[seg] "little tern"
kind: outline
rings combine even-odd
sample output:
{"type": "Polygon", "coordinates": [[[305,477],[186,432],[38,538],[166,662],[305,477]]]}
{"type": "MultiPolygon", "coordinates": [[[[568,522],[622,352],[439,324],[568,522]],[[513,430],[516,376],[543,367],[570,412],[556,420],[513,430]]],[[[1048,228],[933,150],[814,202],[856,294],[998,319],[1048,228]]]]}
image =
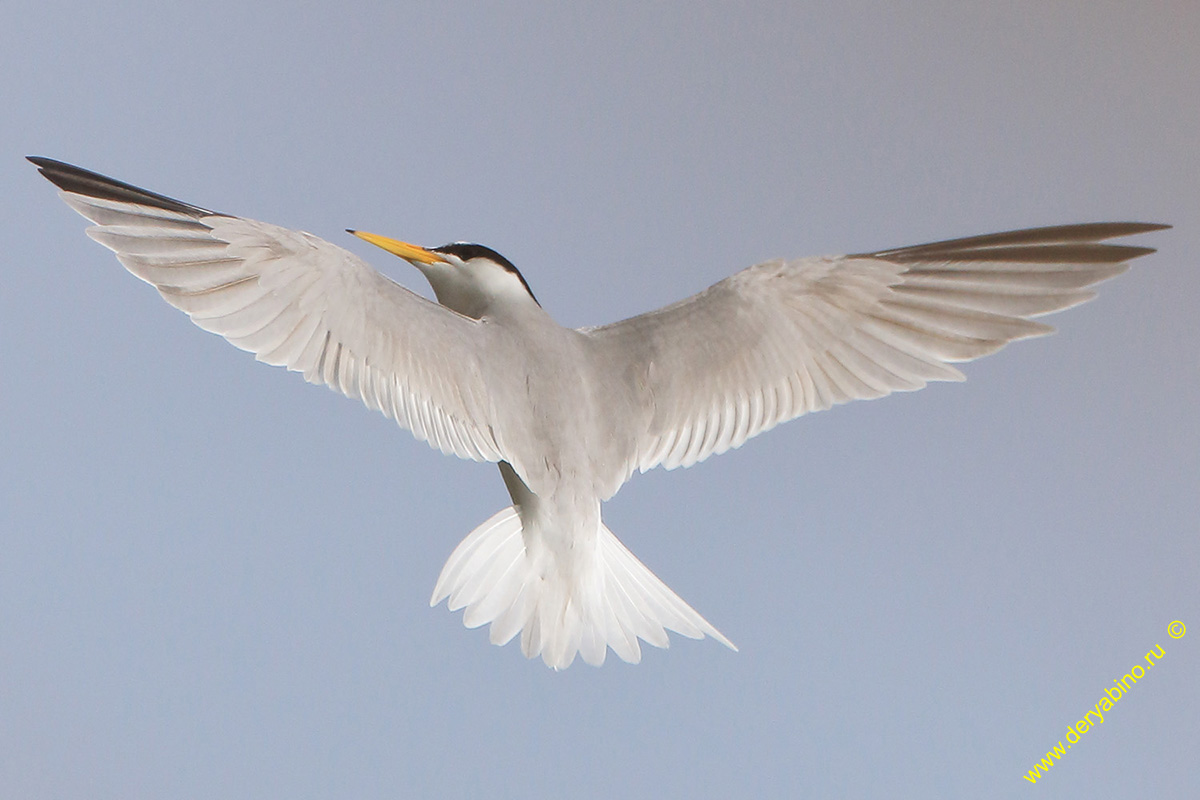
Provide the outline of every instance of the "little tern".
{"type": "Polygon", "coordinates": [[[1124,271],[1128,262],[1154,249],[1105,241],[1170,227],[1145,223],[1090,223],[1020,230],[862,254],[773,260],[750,267],[681,302],[613,324],[572,330],[554,323],[513,263],[487,247],[462,242],[427,248],[369,233],[348,231],[415,265],[430,283],[437,303],[403,288],[350,252],[313,235],[191,205],[48,158],[29,157],[69,206],[95,224],[86,232],[197,324],[268,364],[287,367],[380,411],[438,450],[469,459],[496,463],[513,502],[470,533],[451,553],[435,585],[431,606],[446,598],[470,628],[490,623],[490,641],[502,646],[519,634],[523,654],[556,669],[568,668],[578,653],[588,664],[602,665],[609,647],[627,663],[641,660],[639,641],[666,648],[669,630],[690,638],[708,637],[737,648],[643,565],[603,524],[600,507],[636,472],[693,465],[797,416],[843,403],[965,378],[952,364],[991,354],[1013,340],[1049,333],[1052,328],[1032,318],[1091,300],[1090,286],[1124,271]]]}

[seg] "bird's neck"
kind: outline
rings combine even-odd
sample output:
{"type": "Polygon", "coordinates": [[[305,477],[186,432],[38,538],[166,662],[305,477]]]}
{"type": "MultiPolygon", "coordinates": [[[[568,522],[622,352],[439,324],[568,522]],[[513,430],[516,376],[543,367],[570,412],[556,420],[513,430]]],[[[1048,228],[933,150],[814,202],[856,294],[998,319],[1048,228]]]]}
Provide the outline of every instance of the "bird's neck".
{"type": "Polygon", "coordinates": [[[426,275],[440,304],[463,315],[476,319],[503,316],[522,316],[530,314],[544,313],[519,278],[510,273],[497,272],[473,276],[468,280],[455,273],[426,271],[426,275]]]}

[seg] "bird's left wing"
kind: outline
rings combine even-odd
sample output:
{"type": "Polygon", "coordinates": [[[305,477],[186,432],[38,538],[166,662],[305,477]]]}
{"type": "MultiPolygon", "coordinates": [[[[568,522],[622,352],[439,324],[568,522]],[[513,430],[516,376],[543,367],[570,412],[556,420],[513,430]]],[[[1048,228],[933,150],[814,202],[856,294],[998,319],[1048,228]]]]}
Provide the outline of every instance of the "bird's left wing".
{"type": "Polygon", "coordinates": [[[60,188],[63,201],[95,224],[87,234],[111,250],[131,273],[155,286],[165,301],[185,312],[197,326],[217,334],[266,363],[301,372],[308,381],[325,384],[384,413],[441,451],[484,462],[502,459],[479,361],[484,342],[480,323],[435,304],[393,282],[353,254],[310,234],[202,209],[51,159],[30,157],[44,175],[60,188]]]}
{"type": "Polygon", "coordinates": [[[1079,304],[1094,296],[1086,287],[1124,271],[1126,261],[1154,251],[1149,248],[1101,243],[1106,239],[1170,227],[1140,223],[1096,223],[1015,231],[868,254],[772,261],[745,270],[680,303],[614,324],[580,331],[592,340],[643,417],[629,422],[637,427],[635,452],[627,455],[626,470],[687,466],[724,451],[784,421],[847,401],[919,389],[932,380],[963,380],[952,365],[994,352],[1012,340],[1048,333],[1051,328],[1030,318],[1079,304]]]}

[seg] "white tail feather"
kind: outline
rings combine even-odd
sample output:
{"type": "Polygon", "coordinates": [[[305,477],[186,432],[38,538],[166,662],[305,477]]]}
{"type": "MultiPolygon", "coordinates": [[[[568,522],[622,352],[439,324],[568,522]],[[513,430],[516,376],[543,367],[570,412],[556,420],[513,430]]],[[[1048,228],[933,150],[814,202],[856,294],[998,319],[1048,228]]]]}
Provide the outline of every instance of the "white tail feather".
{"type": "Polygon", "coordinates": [[[707,635],[736,651],[734,645],[644,566],[601,522],[593,566],[583,578],[571,581],[527,554],[520,517],[512,506],[497,513],[469,534],[448,558],[435,587],[430,606],[448,598],[451,612],[465,607],[464,624],[471,629],[491,622],[490,641],[501,646],[520,633],[523,654],[530,658],[540,655],[548,666],[558,670],[570,666],[578,652],[589,665],[602,665],[609,647],[624,661],[636,664],[642,658],[638,638],[657,647],[669,647],[667,629],[696,640],[707,635]]]}

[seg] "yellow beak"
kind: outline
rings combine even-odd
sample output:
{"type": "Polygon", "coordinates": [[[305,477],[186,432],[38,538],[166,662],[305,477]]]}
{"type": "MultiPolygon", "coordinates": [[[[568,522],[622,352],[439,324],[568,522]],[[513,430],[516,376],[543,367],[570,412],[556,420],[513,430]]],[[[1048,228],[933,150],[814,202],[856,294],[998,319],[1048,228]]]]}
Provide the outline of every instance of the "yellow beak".
{"type": "Polygon", "coordinates": [[[412,244],[370,233],[348,229],[347,232],[411,262],[418,262],[427,264],[445,261],[440,255],[425,248],[412,244]]]}

